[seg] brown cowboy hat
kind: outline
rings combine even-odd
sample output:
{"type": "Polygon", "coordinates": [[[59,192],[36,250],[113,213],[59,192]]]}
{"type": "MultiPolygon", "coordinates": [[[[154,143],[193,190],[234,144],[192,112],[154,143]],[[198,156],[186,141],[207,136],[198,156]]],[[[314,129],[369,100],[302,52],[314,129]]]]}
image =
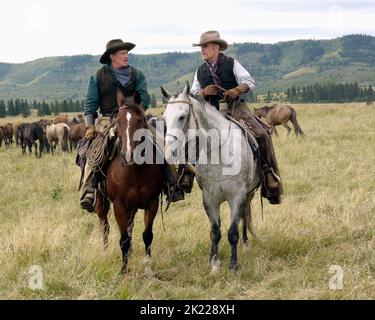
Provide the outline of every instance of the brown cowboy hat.
{"type": "Polygon", "coordinates": [[[106,46],[106,50],[102,55],[100,59],[100,63],[105,64],[109,62],[110,62],[110,54],[114,53],[120,50],[125,50],[129,51],[133,49],[136,45],[132,43],[128,42],[124,42],[120,39],[113,39],[108,42],[106,46]]]}
{"type": "Polygon", "coordinates": [[[220,48],[220,51],[223,51],[227,49],[228,47],[228,43],[224,40],[220,38],[220,35],[218,31],[205,31],[200,37],[200,42],[197,44],[193,44],[193,46],[201,46],[208,43],[215,43],[219,44],[220,48]]]}

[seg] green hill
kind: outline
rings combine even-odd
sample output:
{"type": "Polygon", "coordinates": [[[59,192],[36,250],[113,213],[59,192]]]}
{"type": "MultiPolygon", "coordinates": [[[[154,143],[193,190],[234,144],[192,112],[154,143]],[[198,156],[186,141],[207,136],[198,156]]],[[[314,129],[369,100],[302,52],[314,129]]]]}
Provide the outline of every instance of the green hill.
{"type": "MultiPolygon", "coordinates": [[[[364,35],[350,35],[330,40],[298,40],[271,44],[249,43],[235,43],[227,50],[227,54],[237,58],[250,72],[257,82],[257,94],[264,94],[269,90],[273,92],[280,92],[293,85],[300,86],[312,84],[316,82],[357,82],[361,85],[375,84],[375,37],[364,35]]],[[[89,77],[97,71],[99,56],[79,55],[77,56],[51,57],[20,64],[14,64],[0,63],[0,99],[20,98],[35,99],[84,99],[89,77]]],[[[201,62],[200,52],[190,53],[170,52],[161,54],[139,55],[130,54],[130,63],[144,72],[148,81],[149,91],[156,94],[160,98],[159,88],[162,84],[171,91],[181,89],[185,80],[192,80],[195,70],[201,62]]]]}

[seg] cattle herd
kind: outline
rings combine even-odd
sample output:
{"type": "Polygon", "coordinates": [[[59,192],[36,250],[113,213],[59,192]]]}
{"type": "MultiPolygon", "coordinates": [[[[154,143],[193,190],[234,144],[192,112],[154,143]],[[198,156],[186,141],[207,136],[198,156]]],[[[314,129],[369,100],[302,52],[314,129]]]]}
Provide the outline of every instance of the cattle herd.
{"type": "Polygon", "coordinates": [[[43,152],[55,154],[56,145],[60,145],[63,152],[72,152],[73,148],[75,149],[79,141],[84,137],[86,128],[82,115],[75,116],[61,115],[52,120],[40,119],[39,121],[28,123],[24,122],[14,123],[7,123],[6,125],[0,126],[0,146],[1,148],[4,142],[6,148],[10,148],[14,142],[21,147],[22,153],[26,153],[27,149],[31,154],[33,145],[35,149],[35,155],[41,157],[43,152]]]}

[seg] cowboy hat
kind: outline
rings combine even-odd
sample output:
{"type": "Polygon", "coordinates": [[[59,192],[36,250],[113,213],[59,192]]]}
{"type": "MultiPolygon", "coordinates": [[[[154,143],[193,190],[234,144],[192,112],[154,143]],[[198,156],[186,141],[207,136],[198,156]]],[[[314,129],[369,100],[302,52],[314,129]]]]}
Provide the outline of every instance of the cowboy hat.
{"type": "Polygon", "coordinates": [[[208,43],[215,43],[219,44],[221,52],[227,49],[228,47],[228,43],[224,40],[220,38],[220,35],[218,31],[205,31],[200,37],[200,42],[197,44],[193,44],[193,46],[200,46],[204,45],[208,43]]]}
{"type": "Polygon", "coordinates": [[[128,42],[124,42],[120,39],[113,39],[108,42],[106,46],[106,50],[102,55],[100,59],[100,63],[105,64],[109,62],[110,62],[110,54],[114,53],[120,50],[125,50],[129,51],[133,49],[136,45],[132,43],[128,42]]]}

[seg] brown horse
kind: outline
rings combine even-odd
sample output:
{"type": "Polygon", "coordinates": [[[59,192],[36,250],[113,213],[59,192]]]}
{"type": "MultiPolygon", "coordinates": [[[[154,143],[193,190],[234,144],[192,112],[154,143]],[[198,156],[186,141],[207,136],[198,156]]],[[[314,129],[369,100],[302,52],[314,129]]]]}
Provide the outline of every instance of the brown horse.
{"type": "Polygon", "coordinates": [[[83,123],[84,121],[83,115],[81,114],[80,114],[76,116],[72,116],[68,118],[67,125],[70,127],[75,124],[83,123]]]}
{"type": "Polygon", "coordinates": [[[15,123],[14,126],[14,135],[15,141],[17,146],[19,146],[20,142],[19,139],[20,141],[20,129],[21,123],[15,123]]]}
{"type": "Polygon", "coordinates": [[[4,128],[4,137],[5,143],[7,147],[11,147],[13,142],[13,127],[11,123],[7,123],[3,128],[4,128]]]}
{"type": "Polygon", "coordinates": [[[71,152],[73,148],[73,146],[75,150],[77,147],[78,142],[85,136],[86,131],[86,127],[85,123],[77,123],[79,124],[74,124],[70,126],[69,136],[70,150],[71,152]]]}
{"type": "Polygon", "coordinates": [[[271,106],[266,106],[255,110],[255,114],[259,117],[263,117],[268,124],[272,126],[272,132],[273,130],[278,137],[278,133],[275,126],[282,124],[288,131],[289,136],[291,129],[288,125],[288,121],[292,122],[295,132],[296,136],[300,135],[304,136],[303,132],[297,121],[297,115],[295,110],[291,106],[285,105],[280,106],[276,105],[271,106]]]}
{"type": "Polygon", "coordinates": [[[67,123],[69,119],[68,115],[60,115],[56,117],[53,122],[54,124],[61,123],[67,123]]]}
{"type": "Polygon", "coordinates": [[[2,145],[2,143],[5,137],[5,133],[4,128],[3,126],[0,126],[0,148],[2,145]]]}
{"type": "MultiPolygon", "coordinates": [[[[157,213],[159,204],[159,196],[162,192],[163,182],[162,165],[158,164],[138,164],[134,163],[133,153],[138,143],[132,139],[136,130],[147,127],[144,111],[139,107],[135,105],[125,105],[125,99],[121,92],[118,97],[119,112],[117,117],[114,121],[116,124],[118,137],[120,141],[118,153],[109,165],[107,172],[107,181],[106,194],[113,204],[115,217],[120,230],[120,247],[122,251],[122,266],[121,271],[123,274],[126,270],[131,242],[132,231],[135,215],[139,209],[144,209],[144,220],[145,228],[143,234],[143,239],[145,246],[146,260],[147,264],[145,268],[146,273],[151,273],[151,245],[153,238],[153,234],[152,230],[154,219],[157,213]]],[[[104,243],[106,244],[109,230],[109,226],[107,216],[109,209],[109,201],[97,192],[96,204],[95,208],[103,228],[104,243]]]]}
{"type": "Polygon", "coordinates": [[[48,143],[49,143],[52,155],[54,155],[54,152],[58,143],[61,147],[63,152],[65,152],[69,151],[68,140],[69,131],[70,129],[68,125],[64,123],[59,123],[57,124],[51,124],[46,126],[46,135],[48,143]]]}

